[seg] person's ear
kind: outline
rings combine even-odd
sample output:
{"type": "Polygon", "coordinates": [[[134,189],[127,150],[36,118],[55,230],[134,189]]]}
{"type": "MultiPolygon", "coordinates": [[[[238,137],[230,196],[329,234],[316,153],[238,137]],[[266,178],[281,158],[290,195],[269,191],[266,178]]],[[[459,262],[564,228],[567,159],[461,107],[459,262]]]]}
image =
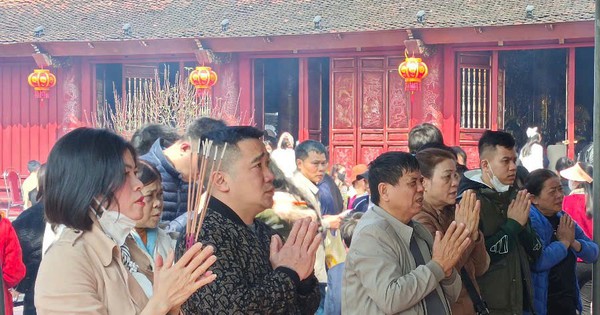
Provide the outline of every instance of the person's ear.
{"type": "Polygon", "coordinates": [[[536,196],[532,194],[530,194],[530,199],[531,203],[537,206],[538,205],[540,200],[539,197],[536,196]]]}
{"type": "Polygon", "coordinates": [[[217,189],[216,190],[224,193],[230,191],[230,187],[229,182],[230,178],[223,171],[213,172],[212,176],[213,184],[212,182],[213,187],[213,190],[217,189]]]}
{"type": "Polygon", "coordinates": [[[432,179],[431,179],[424,177],[423,178],[423,182],[422,184],[425,192],[429,191],[431,189],[432,183],[432,179]]]}
{"type": "Polygon", "coordinates": [[[380,183],[378,186],[378,190],[380,197],[380,201],[382,201],[389,202],[390,198],[389,194],[388,196],[389,188],[387,183],[380,183]]]}
{"type": "Polygon", "coordinates": [[[192,146],[191,145],[188,141],[182,141],[179,146],[179,150],[182,154],[187,152],[187,151],[191,150],[192,146]]]}

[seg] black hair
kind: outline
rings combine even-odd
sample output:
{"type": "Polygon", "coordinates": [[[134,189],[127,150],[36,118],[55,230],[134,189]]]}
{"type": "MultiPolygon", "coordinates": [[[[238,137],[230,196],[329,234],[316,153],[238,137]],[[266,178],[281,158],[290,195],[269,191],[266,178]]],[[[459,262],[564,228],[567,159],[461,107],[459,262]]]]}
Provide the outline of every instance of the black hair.
{"type": "Polygon", "coordinates": [[[419,170],[419,164],[415,156],[409,153],[403,152],[387,152],[382,154],[369,164],[369,176],[368,181],[371,194],[371,199],[374,204],[379,205],[380,199],[378,188],[380,183],[387,183],[393,185],[397,185],[401,177],[406,173],[419,170]]]}
{"type": "Polygon", "coordinates": [[[539,197],[542,190],[545,182],[549,179],[554,178],[559,178],[557,174],[547,169],[537,169],[528,174],[525,180],[525,188],[527,192],[539,197]]]}
{"type": "Polygon", "coordinates": [[[559,172],[570,167],[574,166],[575,162],[568,158],[568,157],[565,156],[560,158],[556,161],[555,168],[556,171],[559,172]]]}
{"type": "Polygon", "coordinates": [[[137,156],[133,146],[121,137],[106,129],[83,128],[76,129],[58,140],[50,152],[47,164],[46,178],[44,182],[44,205],[46,217],[50,224],[62,224],[74,229],[86,231],[90,230],[93,223],[90,217],[90,206],[99,213],[101,204],[108,202],[107,209],[115,201],[115,193],[124,183],[126,177],[125,170],[124,154],[128,150],[137,164],[137,156]],[[94,201],[95,197],[101,200],[94,201]]]}
{"type": "Polygon", "coordinates": [[[137,164],[138,170],[137,176],[144,186],[151,184],[156,181],[161,182],[162,180],[160,173],[156,167],[148,162],[140,159],[137,164]]]}
{"type": "Polygon", "coordinates": [[[195,140],[202,139],[205,134],[209,132],[221,129],[227,127],[224,121],[220,120],[213,119],[208,117],[203,117],[193,121],[188,127],[186,131],[186,140],[189,139],[195,140]]]}
{"type": "Polygon", "coordinates": [[[320,142],[313,140],[306,140],[301,143],[295,148],[295,155],[296,159],[304,160],[308,157],[310,152],[315,152],[319,154],[324,154],[328,160],[328,155],[327,150],[324,145],[320,142]]]}
{"type": "Polygon", "coordinates": [[[35,160],[30,160],[27,164],[27,168],[30,173],[34,172],[34,171],[38,170],[41,165],[39,161],[35,160]]]}
{"type": "Polygon", "coordinates": [[[440,130],[434,125],[430,123],[423,123],[412,128],[409,133],[408,145],[410,153],[415,153],[424,145],[428,143],[437,143],[442,144],[444,143],[443,136],[440,130]]]}
{"type": "Polygon", "coordinates": [[[456,161],[454,154],[446,150],[435,148],[429,148],[424,150],[420,150],[416,155],[417,160],[419,161],[419,165],[421,173],[424,177],[428,178],[432,178],[434,169],[435,169],[436,165],[446,160],[456,161]]]}
{"type": "Polygon", "coordinates": [[[170,126],[159,124],[146,124],[135,131],[130,141],[136,151],[140,156],[148,153],[153,144],[157,139],[161,139],[161,145],[164,147],[168,147],[179,140],[180,136],[174,128],[170,126]]]}
{"type": "Polygon", "coordinates": [[[467,160],[467,155],[465,151],[459,146],[452,146],[451,149],[457,157],[461,156],[466,166],[467,160]]]}
{"type": "Polygon", "coordinates": [[[239,155],[239,148],[237,145],[240,141],[248,139],[260,139],[264,135],[263,131],[251,126],[226,126],[226,127],[215,129],[204,134],[201,139],[203,141],[206,139],[213,141],[213,146],[222,146],[227,142],[227,149],[223,157],[221,164],[223,170],[227,170],[233,163],[239,155]]]}
{"type": "MultiPolygon", "coordinates": [[[[586,197],[586,213],[587,217],[591,219],[593,216],[593,183],[589,183],[585,181],[581,182],[580,186],[584,189],[584,193],[586,197]]],[[[592,165],[587,163],[579,162],[580,165],[583,170],[592,178],[593,178],[593,167],[592,165]]]]}
{"type": "Polygon", "coordinates": [[[513,149],[515,146],[515,140],[513,136],[509,133],[502,131],[496,131],[486,130],[483,134],[478,143],[478,148],[479,156],[481,157],[484,151],[490,149],[495,150],[497,146],[501,146],[507,149],[513,149]]]}
{"type": "Polygon", "coordinates": [[[362,212],[353,212],[342,219],[339,231],[344,242],[346,247],[350,247],[352,238],[356,227],[360,219],[362,218],[363,214],[362,212]]]}
{"type": "Polygon", "coordinates": [[[39,168],[37,174],[38,183],[38,187],[36,196],[36,200],[39,202],[43,196],[44,192],[44,181],[46,176],[46,172],[47,168],[46,169],[46,164],[42,164],[39,168]]]}

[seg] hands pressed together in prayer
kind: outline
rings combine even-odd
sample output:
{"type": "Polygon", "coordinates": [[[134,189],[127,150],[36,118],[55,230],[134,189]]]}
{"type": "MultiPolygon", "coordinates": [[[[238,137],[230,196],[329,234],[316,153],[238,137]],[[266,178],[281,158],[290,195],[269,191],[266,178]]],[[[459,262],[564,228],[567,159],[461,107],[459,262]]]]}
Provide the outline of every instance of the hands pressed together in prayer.
{"type": "Polygon", "coordinates": [[[518,192],[516,197],[511,202],[508,208],[507,217],[512,219],[518,222],[521,226],[525,226],[529,218],[530,209],[531,203],[531,196],[526,190],[522,190],[518,192]]]}
{"type": "Polygon", "coordinates": [[[322,240],[322,236],[317,233],[319,225],[315,222],[311,222],[310,218],[305,218],[295,222],[289,235],[287,240],[284,244],[279,236],[275,235],[271,238],[270,253],[270,261],[273,268],[282,267],[286,267],[295,271],[301,280],[308,278],[313,272],[316,256],[316,252],[322,240]]]}
{"type": "Polygon", "coordinates": [[[154,285],[154,290],[153,295],[142,314],[178,314],[181,306],[192,294],[202,287],[212,282],[216,279],[216,275],[207,270],[216,262],[216,256],[213,255],[214,249],[210,246],[203,247],[201,243],[196,243],[174,264],[175,256],[173,250],[169,253],[165,260],[159,255],[155,258],[154,285]]]}

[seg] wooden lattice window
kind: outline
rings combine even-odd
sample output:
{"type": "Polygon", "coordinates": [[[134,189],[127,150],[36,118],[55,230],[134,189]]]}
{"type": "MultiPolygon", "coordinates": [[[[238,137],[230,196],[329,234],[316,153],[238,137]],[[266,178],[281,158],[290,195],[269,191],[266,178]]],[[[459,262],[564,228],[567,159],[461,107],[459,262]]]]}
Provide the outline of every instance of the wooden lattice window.
{"type": "Polygon", "coordinates": [[[491,113],[490,109],[491,101],[490,96],[491,84],[490,86],[491,59],[489,55],[485,54],[465,54],[459,54],[458,70],[459,70],[459,85],[460,128],[478,129],[488,129],[490,126],[490,119],[491,113]]]}

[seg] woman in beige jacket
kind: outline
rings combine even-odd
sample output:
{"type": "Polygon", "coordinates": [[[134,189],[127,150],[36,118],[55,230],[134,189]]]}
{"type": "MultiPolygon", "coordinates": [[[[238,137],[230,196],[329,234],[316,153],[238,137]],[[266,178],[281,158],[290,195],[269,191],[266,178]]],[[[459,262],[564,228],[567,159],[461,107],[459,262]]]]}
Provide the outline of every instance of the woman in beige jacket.
{"type": "Polygon", "coordinates": [[[35,305],[39,314],[178,314],[180,305],[194,292],[215,279],[208,269],[216,260],[211,247],[203,248],[199,243],[191,248],[177,263],[173,264],[174,256],[172,252],[164,259],[157,257],[154,278],[153,296],[149,299],[124,265],[128,251],[125,240],[137,220],[141,218],[144,199],[141,193],[142,184],[136,176],[136,155],[133,147],[120,137],[107,130],[80,128],[66,135],[55,144],[48,159],[44,201],[47,221],[54,226],[65,226],[61,236],[48,250],[41,264],[36,283],[35,305]]]}
{"type": "MultiPolygon", "coordinates": [[[[478,290],[476,279],[487,271],[490,260],[486,250],[483,236],[478,228],[479,218],[479,203],[476,199],[474,192],[468,191],[464,194],[460,204],[455,206],[459,179],[456,168],[456,159],[452,152],[436,148],[430,148],[419,151],[416,155],[423,178],[424,196],[422,211],[415,216],[414,220],[420,223],[434,235],[436,231],[446,232],[452,221],[464,224],[471,233],[470,238],[472,242],[465,252],[455,268],[459,273],[464,267],[474,286],[478,290]]],[[[451,305],[453,315],[476,315],[474,305],[466,289],[463,280],[463,286],[457,301],[451,305]]]]}

